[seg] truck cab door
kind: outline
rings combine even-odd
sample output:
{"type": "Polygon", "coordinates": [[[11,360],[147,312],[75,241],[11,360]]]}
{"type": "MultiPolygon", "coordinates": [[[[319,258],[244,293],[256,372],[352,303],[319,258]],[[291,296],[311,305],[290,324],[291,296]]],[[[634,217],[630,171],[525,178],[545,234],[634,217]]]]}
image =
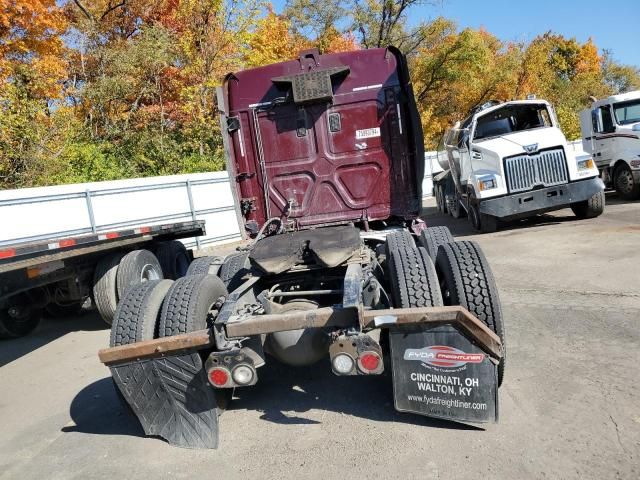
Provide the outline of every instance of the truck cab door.
{"type": "Polygon", "coordinates": [[[616,128],[610,106],[604,105],[592,111],[592,117],[594,134],[594,156],[596,163],[600,166],[609,165],[613,157],[613,153],[615,149],[615,136],[616,128]]]}
{"type": "Polygon", "coordinates": [[[580,122],[582,138],[582,146],[585,152],[592,154],[595,158],[596,152],[596,146],[594,126],[595,125],[594,120],[595,116],[593,111],[589,109],[580,112],[580,122]]]}
{"type": "Polygon", "coordinates": [[[469,136],[469,129],[466,128],[461,130],[459,138],[458,147],[460,167],[460,177],[462,181],[466,181],[472,174],[472,169],[470,153],[469,136]]]}

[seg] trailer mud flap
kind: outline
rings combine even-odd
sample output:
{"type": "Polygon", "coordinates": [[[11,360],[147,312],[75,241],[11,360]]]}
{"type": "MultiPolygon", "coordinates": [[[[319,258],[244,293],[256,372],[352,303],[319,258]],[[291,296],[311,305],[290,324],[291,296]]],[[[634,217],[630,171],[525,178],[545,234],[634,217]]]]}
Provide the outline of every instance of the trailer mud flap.
{"type": "Polygon", "coordinates": [[[389,333],[393,378],[395,406],[398,411],[413,413],[461,422],[480,423],[496,422],[498,418],[498,392],[497,367],[483,351],[452,326],[445,325],[432,327],[417,326],[391,329],[389,333]]]}
{"type": "Polygon", "coordinates": [[[196,353],[153,359],[136,361],[110,367],[114,382],[138,419],[147,435],[163,437],[170,445],[188,448],[218,448],[218,411],[215,395],[206,378],[200,356],[196,353]]]}

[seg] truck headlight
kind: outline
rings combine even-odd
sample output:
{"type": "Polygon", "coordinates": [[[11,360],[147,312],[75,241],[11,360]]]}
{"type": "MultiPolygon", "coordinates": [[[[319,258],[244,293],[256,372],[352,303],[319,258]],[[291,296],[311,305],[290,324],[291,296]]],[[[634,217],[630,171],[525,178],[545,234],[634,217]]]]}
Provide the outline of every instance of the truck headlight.
{"type": "Polygon", "coordinates": [[[482,191],[497,188],[497,182],[495,177],[486,177],[484,178],[479,180],[479,190],[482,191]]]}
{"type": "Polygon", "coordinates": [[[577,162],[577,166],[579,171],[587,170],[595,168],[594,160],[590,158],[588,159],[577,162]]]}

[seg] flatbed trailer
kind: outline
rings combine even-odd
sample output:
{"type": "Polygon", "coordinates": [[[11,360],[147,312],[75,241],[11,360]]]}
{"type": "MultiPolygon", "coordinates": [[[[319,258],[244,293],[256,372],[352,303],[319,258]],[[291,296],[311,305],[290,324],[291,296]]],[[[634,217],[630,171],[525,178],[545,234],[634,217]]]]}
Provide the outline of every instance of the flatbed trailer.
{"type": "Polygon", "coordinates": [[[69,315],[78,311],[87,298],[92,297],[102,317],[110,324],[118,300],[117,269],[127,254],[131,254],[126,262],[129,268],[128,275],[131,282],[137,275],[141,281],[149,278],[176,277],[184,275],[192,258],[192,253],[188,252],[176,239],[205,235],[204,221],[191,221],[122,229],[99,233],[5,245],[0,248],[0,338],[14,338],[28,334],[37,326],[44,310],[53,316],[69,315]]]}

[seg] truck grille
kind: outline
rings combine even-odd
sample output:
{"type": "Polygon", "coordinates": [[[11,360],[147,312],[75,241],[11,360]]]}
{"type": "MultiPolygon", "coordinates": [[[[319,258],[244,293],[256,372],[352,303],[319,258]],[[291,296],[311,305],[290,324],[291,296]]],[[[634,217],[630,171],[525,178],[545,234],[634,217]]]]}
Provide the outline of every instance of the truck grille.
{"type": "Polygon", "coordinates": [[[541,185],[547,187],[568,183],[567,167],[563,148],[541,152],[535,155],[525,155],[509,158],[505,160],[505,170],[508,189],[512,193],[530,190],[537,186],[541,185]]]}

